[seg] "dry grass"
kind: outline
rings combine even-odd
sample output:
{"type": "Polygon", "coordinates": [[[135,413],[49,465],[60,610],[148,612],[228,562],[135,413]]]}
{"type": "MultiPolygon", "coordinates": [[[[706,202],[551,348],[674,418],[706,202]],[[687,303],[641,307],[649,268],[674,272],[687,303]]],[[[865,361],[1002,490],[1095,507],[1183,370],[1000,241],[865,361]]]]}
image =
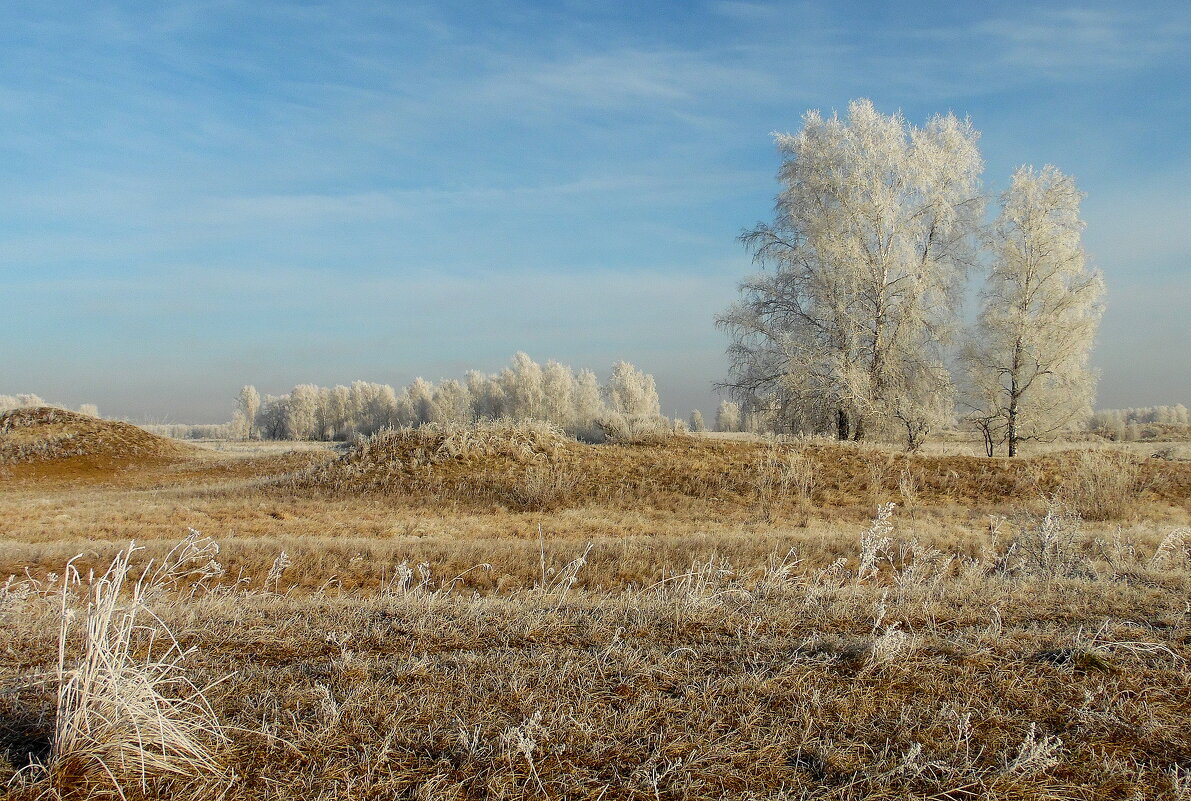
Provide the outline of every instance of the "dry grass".
{"type": "Polygon", "coordinates": [[[1126,455],[1109,451],[1088,451],[1080,453],[1068,473],[1060,483],[1056,497],[1085,519],[1099,521],[1126,520],[1135,515],[1144,488],[1142,467],[1138,461],[1126,455]]]}
{"type": "MultiPolygon", "coordinates": [[[[1140,460],[1124,525],[1082,519],[1055,499],[1080,456],[1060,453],[1016,462],[902,454],[815,442],[761,443],[678,436],[645,444],[587,446],[567,439],[461,438],[428,432],[401,432],[344,454],[220,456],[90,478],[9,477],[0,491],[0,565],[16,575],[0,594],[6,658],[0,665],[0,778],[16,800],[46,796],[26,764],[55,765],[55,732],[87,704],[58,705],[57,665],[65,680],[88,664],[84,593],[76,592],[70,637],[60,640],[62,566],[71,558],[83,586],[92,567],[101,576],[131,536],[142,545],[116,573],[147,577],[138,626],[125,640],[128,668],[152,677],[151,664],[174,664],[151,688],[168,703],[218,765],[200,760],[179,774],[149,762],[110,781],[63,770],[54,793],[92,798],[117,786],[128,798],[337,799],[420,798],[761,799],[1191,799],[1191,607],[1191,558],[1184,464],[1140,460]],[[188,525],[219,540],[218,571],[198,539],[167,556],[188,525]],[[188,568],[158,572],[186,551],[188,568]]],[[[129,738],[97,733],[77,751],[117,765],[129,738]]],[[[122,694],[152,698],[143,681],[110,681],[122,694]]],[[[116,595],[127,612],[139,592],[130,577],[116,595]]]]}
{"type": "Polygon", "coordinates": [[[91,466],[134,461],[175,458],[183,456],[192,448],[179,442],[153,435],[133,425],[121,422],[100,420],[91,416],[51,407],[17,408],[0,414],[0,466],[24,465],[29,463],[66,462],[91,466]]]}
{"type": "Polygon", "coordinates": [[[293,476],[280,486],[285,492],[322,493],[336,498],[375,495],[478,510],[579,508],[592,505],[630,509],[681,509],[720,516],[752,513],[773,521],[775,503],[786,510],[778,516],[807,521],[815,508],[843,511],[858,519],[883,502],[894,501],[916,509],[953,505],[994,512],[1025,504],[1041,509],[1047,498],[1062,493],[1066,502],[1095,520],[1123,519],[1140,503],[1183,504],[1191,494],[1191,463],[1139,460],[1111,451],[1062,451],[1026,459],[995,459],[955,456],[906,456],[868,445],[830,443],[819,440],[770,443],[676,435],[629,444],[585,445],[553,432],[522,433],[507,424],[491,424],[480,431],[474,443],[436,427],[392,432],[367,440],[340,457],[293,476]],[[542,502],[526,497],[526,487],[541,487],[542,502]],[[540,479],[554,473],[547,487],[540,479]]]}

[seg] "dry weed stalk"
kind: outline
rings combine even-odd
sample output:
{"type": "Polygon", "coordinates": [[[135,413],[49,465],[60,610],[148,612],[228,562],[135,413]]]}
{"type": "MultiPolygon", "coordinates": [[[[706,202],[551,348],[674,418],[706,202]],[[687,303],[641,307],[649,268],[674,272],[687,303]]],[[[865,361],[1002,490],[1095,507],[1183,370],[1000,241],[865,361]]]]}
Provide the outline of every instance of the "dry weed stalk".
{"type": "Polygon", "coordinates": [[[1151,566],[1157,567],[1162,566],[1183,567],[1191,565],[1191,528],[1180,528],[1172,531],[1163,539],[1157,548],[1151,560],[1151,566]]]}
{"type": "Polygon", "coordinates": [[[892,514],[897,505],[891,502],[880,505],[870,527],[861,535],[860,550],[856,579],[858,583],[867,581],[875,578],[880,568],[880,562],[891,560],[891,548],[893,541],[890,535],[893,531],[892,514]]]}
{"type": "Polygon", "coordinates": [[[1089,560],[1079,550],[1079,539],[1081,534],[1082,518],[1077,512],[1054,500],[1050,500],[1043,516],[1035,522],[1023,526],[1023,530],[1011,544],[1005,556],[1015,555],[1017,563],[1009,568],[1023,574],[1048,578],[1087,576],[1091,573],[1089,560]]]}

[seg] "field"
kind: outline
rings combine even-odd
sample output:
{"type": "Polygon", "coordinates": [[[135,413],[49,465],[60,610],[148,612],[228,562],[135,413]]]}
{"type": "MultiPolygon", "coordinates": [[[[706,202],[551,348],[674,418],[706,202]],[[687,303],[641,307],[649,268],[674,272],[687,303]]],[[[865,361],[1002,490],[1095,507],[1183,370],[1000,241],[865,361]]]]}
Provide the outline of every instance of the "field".
{"type": "Polygon", "coordinates": [[[66,413],[14,417],[0,418],[0,583],[0,610],[6,634],[0,666],[0,784],[11,798],[377,799],[581,798],[596,799],[1191,799],[1191,462],[1146,446],[1051,445],[1016,460],[977,458],[953,442],[911,457],[881,446],[677,435],[621,444],[585,445],[535,424],[433,427],[383,434],[353,447],[264,443],[183,444],[66,413]]]}

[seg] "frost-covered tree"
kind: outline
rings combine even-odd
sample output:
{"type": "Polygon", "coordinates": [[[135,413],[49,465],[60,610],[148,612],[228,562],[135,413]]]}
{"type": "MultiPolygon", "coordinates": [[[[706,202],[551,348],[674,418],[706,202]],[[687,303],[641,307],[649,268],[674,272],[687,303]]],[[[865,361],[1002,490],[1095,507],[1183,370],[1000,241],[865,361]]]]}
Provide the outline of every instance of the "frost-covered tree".
{"type": "Polygon", "coordinates": [[[404,425],[418,425],[434,421],[433,385],[424,378],[418,377],[410,386],[406,388],[399,399],[399,407],[398,418],[400,423],[404,425]]]}
{"type": "Polygon", "coordinates": [[[741,424],[741,412],[738,403],[726,400],[722,400],[717,409],[715,424],[717,432],[736,432],[740,430],[741,424]]]}
{"type": "Polygon", "coordinates": [[[847,119],[808,111],[800,133],[776,136],[783,159],[774,223],[760,225],[740,237],[764,270],[741,283],[741,300],[717,320],[730,334],[730,378],[722,385],[755,415],[771,417],[780,428],[802,430],[833,430],[840,439],[859,438],[872,426],[903,429],[910,445],[948,409],[951,385],[943,354],[957,327],[957,312],[984,205],[978,184],[982,163],[972,125],[951,115],[933,117],[922,129],[911,125],[899,114],[881,115],[867,99],[850,103],[847,119]]]}
{"type": "Polygon", "coordinates": [[[577,386],[576,376],[569,368],[551,359],[542,370],[543,380],[543,418],[565,428],[571,428],[575,421],[575,398],[577,386]]]}
{"type": "Polygon", "coordinates": [[[479,419],[497,419],[504,415],[505,404],[504,393],[499,384],[490,377],[479,371],[472,370],[466,374],[466,384],[472,399],[474,418],[479,419]]]}
{"type": "Polygon", "coordinates": [[[1097,378],[1087,363],[1102,313],[1103,282],[1098,272],[1089,268],[1081,242],[1084,223],[1078,214],[1082,197],[1072,178],[1049,166],[1039,171],[1029,167],[1019,168],[1001,199],[1001,211],[989,234],[992,268],[982,293],[982,310],[962,354],[970,387],[967,403],[974,417],[990,427],[985,436],[1007,443],[1009,456],[1015,456],[1021,440],[1045,438],[1088,421],[1097,378]]]}
{"type": "Polygon", "coordinates": [[[691,411],[689,421],[689,429],[694,432],[699,433],[706,431],[706,426],[703,415],[700,410],[696,409],[691,411]]]}
{"type": "Polygon", "coordinates": [[[542,368],[523,351],[514,355],[512,365],[501,372],[499,380],[504,395],[506,415],[518,419],[544,419],[545,407],[545,382],[542,368]]]}
{"type": "Polygon", "coordinates": [[[261,404],[260,395],[254,386],[246,385],[241,389],[237,399],[237,410],[241,415],[236,419],[240,424],[241,430],[237,433],[245,439],[253,439],[257,428],[257,417],[261,404]]]}
{"type": "MultiPolygon", "coordinates": [[[[288,396],[279,396],[267,395],[263,399],[261,409],[258,415],[258,429],[263,439],[290,439],[285,418],[288,396]]],[[[239,436],[241,432],[237,430],[237,422],[234,418],[232,428],[235,436],[239,436]]]]}
{"type": "Polygon", "coordinates": [[[612,411],[629,416],[660,417],[660,403],[653,377],[639,370],[626,361],[619,361],[614,364],[606,389],[607,401],[612,411]]]}
{"type": "Polygon", "coordinates": [[[1157,423],[1171,425],[1188,425],[1191,421],[1191,414],[1186,406],[1182,403],[1155,407],[1139,407],[1122,409],[1097,411],[1090,419],[1089,426],[1092,430],[1101,430],[1111,432],[1119,432],[1129,423],[1157,423]]]}
{"type": "Polygon", "coordinates": [[[323,403],[323,394],[317,386],[310,384],[302,384],[294,387],[287,398],[283,412],[283,424],[287,438],[298,440],[320,440],[326,437],[328,424],[326,412],[322,409],[323,403]]]}
{"type": "Polygon", "coordinates": [[[467,386],[458,380],[451,379],[443,382],[434,389],[431,404],[432,409],[431,418],[433,422],[452,423],[466,423],[472,421],[472,399],[467,386]]]}
{"type": "Polygon", "coordinates": [[[596,421],[604,414],[604,406],[601,389],[598,378],[594,372],[588,369],[582,369],[576,375],[573,418],[574,433],[578,436],[590,439],[596,437],[596,421]]]}

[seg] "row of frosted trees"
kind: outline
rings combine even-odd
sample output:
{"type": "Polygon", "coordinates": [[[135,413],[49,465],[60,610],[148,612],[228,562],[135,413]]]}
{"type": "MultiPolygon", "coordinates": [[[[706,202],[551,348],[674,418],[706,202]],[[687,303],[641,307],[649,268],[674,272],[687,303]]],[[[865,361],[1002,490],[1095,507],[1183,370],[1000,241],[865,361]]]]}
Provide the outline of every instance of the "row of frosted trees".
{"type": "MultiPolygon", "coordinates": [[[[11,395],[0,394],[0,412],[12,409],[29,408],[51,406],[57,406],[47,402],[36,394],[24,393],[23,394],[11,395]]],[[[78,409],[80,413],[99,418],[99,412],[96,404],[81,404],[78,409]]]]}
{"type": "Polygon", "coordinates": [[[1094,430],[1118,428],[1133,423],[1148,424],[1180,425],[1185,426],[1191,424],[1191,413],[1184,404],[1102,410],[1095,413],[1091,418],[1090,427],[1094,430]]]}
{"type": "Polygon", "coordinates": [[[445,380],[435,384],[421,378],[398,390],[389,385],[357,381],[348,386],[322,387],[311,384],[296,385],[287,395],[261,397],[253,386],[243,387],[238,400],[232,427],[239,436],[297,440],[347,440],[388,428],[433,423],[466,423],[485,418],[534,419],[549,422],[580,438],[598,440],[610,436],[670,427],[671,423],[662,417],[654,379],[623,360],[614,364],[608,381],[602,386],[594,372],[585,369],[577,371],[552,360],[542,366],[522,352],[515,355],[509,367],[493,375],[471,370],[463,380],[445,380]]]}
{"type": "Polygon", "coordinates": [[[919,129],[898,114],[883,116],[866,100],[853,101],[846,118],[807,112],[800,133],[777,135],[782,162],[775,220],[741,236],[763,270],[741,283],[741,299],[717,321],[731,335],[729,379],[722,385],[755,424],[777,431],[831,433],[841,439],[901,437],[914,450],[930,432],[953,422],[958,408],[964,421],[983,435],[988,455],[1003,445],[1014,456],[1019,442],[1086,426],[1094,396],[1095,376],[1087,361],[1102,312],[1103,283],[1098,272],[1089,268],[1081,244],[1080,194],[1073,180],[1052,167],[1019,169],[1000,197],[997,218],[986,223],[979,136],[969,121],[939,114],[919,129]],[[980,309],[973,325],[964,328],[962,310],[967,283],[974,267],[985,273],[980,309]]]}
{"type": "Polygon", "coordinates": [[[1089,429],[1115,440],[1126,441],[1135,441],[1153,433],[1155,426],[1191,426],[1191,413],[1184,404],[1105,410],[1098,411],[1090,418],[1089,429]]]}

